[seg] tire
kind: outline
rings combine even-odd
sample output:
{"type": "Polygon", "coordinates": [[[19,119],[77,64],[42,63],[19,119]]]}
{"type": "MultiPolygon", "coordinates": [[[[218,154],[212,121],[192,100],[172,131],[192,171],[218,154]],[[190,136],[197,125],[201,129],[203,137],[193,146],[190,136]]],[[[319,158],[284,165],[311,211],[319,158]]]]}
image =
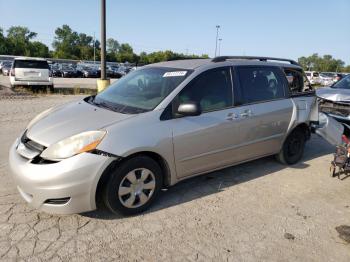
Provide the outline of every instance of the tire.
{"type": "Polygon", "coordinates": [[[102,195],[103,202],[110,211],[116,214],[128,215],[132,215],[140,213],[144,211],[154,202],[158,195],[162,186],[163,179],[162,178],[162,171],[157,162],[146,156],[139,156],[128,160],[110,172],[109,177],[103,188],[102,195]]]}
{"type": "Polygon", "coordinates": [[[297,128],[290,133],[285,141],[281,150],[277,156],[276,156],[279,162],[284,163],[282,164],[292,165],[296,163],[302,158],[304,150],[306,139],[306,135],[301,128],[297,128]]]}

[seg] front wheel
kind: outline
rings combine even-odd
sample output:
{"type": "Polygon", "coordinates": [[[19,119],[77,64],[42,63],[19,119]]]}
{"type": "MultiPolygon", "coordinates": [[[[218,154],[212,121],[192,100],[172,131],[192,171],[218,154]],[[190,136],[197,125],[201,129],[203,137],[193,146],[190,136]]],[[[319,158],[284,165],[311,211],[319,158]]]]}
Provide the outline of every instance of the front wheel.
{"type": "Polygon", "coordinates": [[[157,162],[150,158],[145,156],[140,156],[128,160],[120,165],[116,169],[111,171],[110,177],[104,187],[103,194],[103,199],[106,206],[114,213],[120,213],[124,215],[133,215],[144,211],[152,204],[158,195],[162,185],[162,172],[157,162]]]}
{"type": "Polygon", "coordinates": [[[306,140],[306,136],[302,129],[298,128],[297,128],[290,133],[285,141],[281,150],[277,156],[276,155],[277,158],[281,163],[291,165],[296,163],[302,158],[304,150],[306,140]]]}

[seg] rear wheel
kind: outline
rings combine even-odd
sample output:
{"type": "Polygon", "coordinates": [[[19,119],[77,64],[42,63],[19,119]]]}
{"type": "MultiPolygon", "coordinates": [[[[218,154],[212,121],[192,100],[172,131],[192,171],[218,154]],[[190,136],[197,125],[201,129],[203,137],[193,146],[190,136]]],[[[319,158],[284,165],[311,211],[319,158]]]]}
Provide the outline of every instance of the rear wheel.
{"type": "Polygon", "coordinates": [[[104,187],[103,194],[103,199],[106,206],[114,213],[120,213],[126,215],[136,214],[144,211],[152,204],[158,195],[162,184],[162,171],[158,164],[151,158],[144,156],[139,156],[126,161],[119,166],[114,170],[112,170],[109,178],[104,187]]]}
{"type": "Polygon", "coordinates": [[[302,158],[304,150],[306,138],[305,134],[301,128],[297,128],[290,133],[285,141],[281,150],[277,156],[277,158],[281,163],[291,165],[296,163],[302,158]]]}

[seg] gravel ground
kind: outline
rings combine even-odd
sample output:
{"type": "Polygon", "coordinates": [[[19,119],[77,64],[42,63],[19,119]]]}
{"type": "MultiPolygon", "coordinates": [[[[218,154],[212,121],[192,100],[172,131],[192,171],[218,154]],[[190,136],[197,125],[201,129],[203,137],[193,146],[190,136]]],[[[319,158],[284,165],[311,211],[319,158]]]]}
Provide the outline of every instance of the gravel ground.
{"type": "MultiPolygon", "coordinates": [[[[91,89],[96,89],[96,85],[97,79],[95,78],[61,78],[57,77],[59,78],[54,78],[54,87],[57,88],[75,88],[75,87],[91,89]]],[[[7,87],[10,87],[10,81],[8,76],[4,76],[0,74],[0,85],[7,87]]],[[[111,83],[112,83],[118,79],[111,79],[111,83]]]]}
{"type": "Polygon", "coordinates": [[[279,164],[271,157],[255,161],[185,181],[163,192],[159,200],[150,211],[142,215],[125,218],[111,215],[103,210],[78,215],[60,216],[42,213],[32,209],[22,200],[17,192],[9,171],[7,156],[10,145],[32,117],[49,107],[80,98],[76,96],[41,96],[37,97],[2,99],[0,101],[0,197],[0,261],[117,261],[310,261],[350,261],[350,245],[340,238],[336,228],[347,228],[350,224],[350,179],[340,180],[329,177],[328,170],[334,149],[320,138],[314,136],[307,145],[303,162],[290,167],[279,164]]]}

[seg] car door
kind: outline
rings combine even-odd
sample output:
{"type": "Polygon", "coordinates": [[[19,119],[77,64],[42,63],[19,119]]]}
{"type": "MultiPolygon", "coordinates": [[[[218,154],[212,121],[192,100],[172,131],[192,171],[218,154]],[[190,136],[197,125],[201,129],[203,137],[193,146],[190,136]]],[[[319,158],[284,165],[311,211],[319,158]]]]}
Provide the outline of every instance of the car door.
{"type": "Polygon", "coordinates": [[[267,66],[258,67],[254,66],[243,66],[235,68],[236,76],[239,82],[235,91],[238,97],[240,121],[239,130],[242,139],[240,147],[240,151],[246,160],[252,159],[263,156],[278,153],[281,147],[292,117],[293,111],[293,103],[289,96],[286,78],[280,68],[267,66]]]}
{"type": "Polygon", "coordinates": [[[172,122],[174,153],[177,175],[179,178],[205,172],[226,165],[232,161],[231,156],[232,139],[236,133],[236,127],[233,123],[234,116],[232,112],[233,99],[232,90],[232,75],[230,67],[224,67],[222,68],[212,69],[201,74],[188,84],[179,94],[173,103],[175,108],[180,104],[189,101],[194,101],[200,104],[202,111],[201,115],[197,116],[180,117],[171,120],[172,122]]]}

